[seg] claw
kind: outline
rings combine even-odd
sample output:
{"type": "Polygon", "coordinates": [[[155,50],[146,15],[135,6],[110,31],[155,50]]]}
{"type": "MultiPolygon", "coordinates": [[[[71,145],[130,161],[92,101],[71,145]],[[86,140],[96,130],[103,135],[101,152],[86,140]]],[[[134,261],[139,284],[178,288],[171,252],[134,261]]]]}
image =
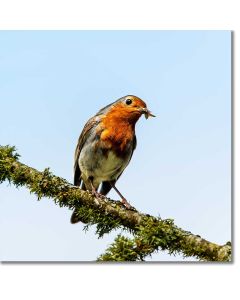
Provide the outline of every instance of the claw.
{"type": "Polygon", "coordinates": [[[124,206],[128,209],[132,209],[133,208],[124,197],[123,199],[122,197],[121,201],[124,206]]]}
{"type": "Polygon", "coordinates": [[[105,199],[106,198],[105,195],[103,195],[95,190],[93,190],[92,193],[96,198],[105,199]]]}

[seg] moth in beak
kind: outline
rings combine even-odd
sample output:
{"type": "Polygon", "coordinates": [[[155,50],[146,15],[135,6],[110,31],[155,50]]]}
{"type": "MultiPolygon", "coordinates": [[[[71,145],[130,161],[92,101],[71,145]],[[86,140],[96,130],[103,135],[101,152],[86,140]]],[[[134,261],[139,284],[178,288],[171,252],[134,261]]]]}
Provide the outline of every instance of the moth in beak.
{"type": "Polygon", "coordinates": [[[146,108],[142,108],[141,110],[142,114],[144,114],[146,119],[148,119],[150,117],[157,117],[150,112],[152,111],[150,111],[146,108]]]}

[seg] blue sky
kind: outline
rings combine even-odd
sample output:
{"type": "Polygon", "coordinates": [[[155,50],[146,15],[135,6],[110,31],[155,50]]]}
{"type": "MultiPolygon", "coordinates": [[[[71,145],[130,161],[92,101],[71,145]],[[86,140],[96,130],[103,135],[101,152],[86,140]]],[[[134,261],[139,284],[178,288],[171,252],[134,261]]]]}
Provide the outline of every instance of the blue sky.
{"type": "MultiPolygon", "coordinates": [[[[73,155],[78,137],[86,121],[102,107],[127,94],[134,94],[142,98],[157,118],[146,120],[140,118],[136,129],[138,145],[131,162],[118,182],[117,186],[131,203],[142,212],[159,215],[163,218],[173,218],[177,225],[216,243],[223,244],[231,239],[231,37],[230,31],[11,31],[1,31],[0,36],[0,100],[1,116],[0,145],[15,145],[21,155],[21,161],[39,170],[49,167],[52,172],[72,182],[73,155]]],[[[96,238],[93,227],[86,233],[82,232],[83,224],[71,225],[69,221],[71,213],[67,208],[60,208],[47,199],[39,201],[24,188],[17,189],[5,183],[0,186],[0,260],[75,261],[95,260],[113,240],[119,231],[110,234],[101,239],[96,238]]],[[[181,255],[174,257],[163,252],[151,256],[154,261],[182,260],[181,255]]],[[[115,192],[110,192],[111,199],[119,199],[115,192]]]]}

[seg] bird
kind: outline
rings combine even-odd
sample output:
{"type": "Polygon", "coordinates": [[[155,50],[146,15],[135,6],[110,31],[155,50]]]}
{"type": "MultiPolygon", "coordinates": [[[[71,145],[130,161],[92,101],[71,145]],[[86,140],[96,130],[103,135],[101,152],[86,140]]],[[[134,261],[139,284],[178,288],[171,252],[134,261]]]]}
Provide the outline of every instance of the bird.
{"type": "MultiPolygon", "coordinates": [[[[89,190],[95,197],[100,198],[105,197],[109,192],[113,188],[120,197],[122,204],[128,209],[133,208],[126,199],[116,187],[116,183],[119,178],[129,163],[136,148],[137,142],[135,131],[135,127],[136,123],[143,114],[147,120],[150,117],[155,117],[147,107],[146,103],[139,97],[132,95],[127,95],[122,97],[98,111],[95,116],[91,117],[85,125],[79,137],[74,156],[74,185],[79,187],[83,190],[89,190]]],[[[70,222],[74,224],[80,221],[85,222],[77,215],[76,208],[72,214],[70,222]]]]}

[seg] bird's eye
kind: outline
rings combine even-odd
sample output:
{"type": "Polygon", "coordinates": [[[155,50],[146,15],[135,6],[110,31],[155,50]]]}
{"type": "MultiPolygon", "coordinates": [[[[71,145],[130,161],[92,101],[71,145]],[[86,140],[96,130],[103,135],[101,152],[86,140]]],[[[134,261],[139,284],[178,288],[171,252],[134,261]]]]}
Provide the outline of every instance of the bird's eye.
{"type": "Polygon", "coordinates": [[[128,105],[132,104],[132,100],[130,99],[126,99],[126,104],[128,105]]]}

